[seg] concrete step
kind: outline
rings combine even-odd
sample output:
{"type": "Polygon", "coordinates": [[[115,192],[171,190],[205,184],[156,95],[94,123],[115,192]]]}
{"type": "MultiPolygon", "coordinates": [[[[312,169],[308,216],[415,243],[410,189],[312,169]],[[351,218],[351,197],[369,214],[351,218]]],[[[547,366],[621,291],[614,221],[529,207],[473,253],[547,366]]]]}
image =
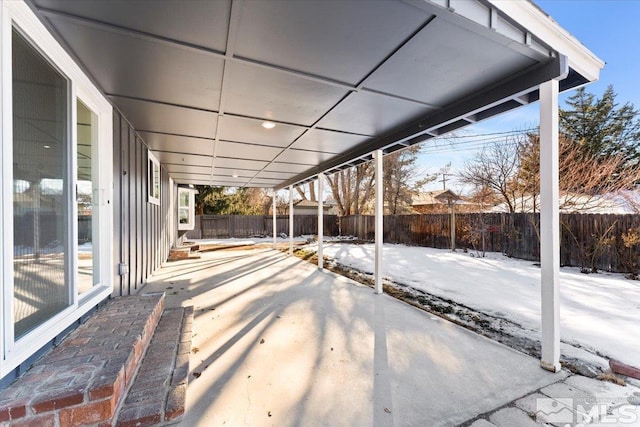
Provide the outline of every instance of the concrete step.
{"type": "Polygon", "coordinates": [[[191,347],[193,315],[193,307],[168,309],[164,312],[138,371],[137,376],[129,391],[119,412],[115,425],[119,427],[145,427],[177,421],[184,413],[189,367],[189,355],[191,347]]]}
{"type": "Polygon", "coordinates": [[[20,378],[0,393],[0,425],[50,426],[111,425],[116,412],[134,378],[164,309],[164,293],[116,298],[110,301],[94,313],[87,321],[72,332],[56,347],[41,358],[20,378]]]}

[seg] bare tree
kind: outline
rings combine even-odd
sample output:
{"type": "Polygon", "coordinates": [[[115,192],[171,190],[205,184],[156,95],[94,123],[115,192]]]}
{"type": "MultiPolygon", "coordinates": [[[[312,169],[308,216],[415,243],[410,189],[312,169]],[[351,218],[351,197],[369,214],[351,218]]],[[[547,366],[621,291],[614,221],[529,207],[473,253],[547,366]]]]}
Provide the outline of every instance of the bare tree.
{"type": "MultiPolygon", "coordinates": [[[[559,186],[561,194],[560,207],[561,211],[587,213],[597,211],[603,208],[611,208],[623,201],[637,210],[636,202],[625,193],[633,190],[640,181],[640,165],[630,163],[624,154],[615,154],[604,157],[587,151],[579,144],[575,143],[565,136],[561,135],[559,139],[559,186]],[[611,199],[616,196],[618,200],[611,199]]],[[[531,195],[537,195],[539,191],[539,136],[530,134],[526,150],[522,149],[520,156],[521,171],[519,175],[521,179],[520,184],[525,192],[531,195]],[[525,173],[521,172],[527,164],[529,170],[525,173]]]]}
{"type": "MultiPolygon", "coordinates": [[[[637,210],[637,204],[626,192],[631,192],[640,181],[640,164],[631,164],[624,154],[613,154],[605,157],[585,151],[582,146],[562,135],[559,139],[559,186],[561,194],[560,207],[561,211],[586,213],[613,207],[623,201],[637,210]]],[[[491,144],[476,155],[472,161],[466,164],[461,176],[461,181],[474,187],[476,192],[491,190],[504,202],[510,212],[538,212],[540,185],[539,163],[540,155],[539,135],[530,133],[504,142],[491,144]]]]}
{"type": "Polygon", "coordinates": [[[473,160],[466,163],[463,171],[459,174],[461,182],[473,186],[477,191],[481,189],[489,189],[495,192],[506,204],[511,213],[516,212],[516,200],[518,193],[518,187],[515,182],[520,166],[517,141],[511,139],[507,139],[503,142],[494,142],[489,144],[474,156],[473,160]]]}
{"type": "Polygon", "coordinates": [[[338,210],[339,215],[343,216],[363,213],[373,194],[374,180],[373,165],[369,162],[357,165],[354,167],[337,172],[331,176],[326,177],[338,210]]]}
{"type": "Polygon", "coordinates": [[[295,188],[298,193],[303,200],[317,201],[315,190],[315,181],[310,181],[308,185],[309,196],[308,197],[304,187],[302,186],[296,186],[295,188]]]}
{"type": "Polygon", "coordinates": [[[628,190],[633,190],[640,180],[640,165],[628,163],[624,155],[618,154],[602,158],[592,154],[586,154],[575,144],[571,144],[566,138],[562,138],[561,148],[560,177],[560,188],[563,194],[560,207],[565,211],[586,212],[597,210],[602,207],[608,207],[616,202],[608,198],[628,190]]]}

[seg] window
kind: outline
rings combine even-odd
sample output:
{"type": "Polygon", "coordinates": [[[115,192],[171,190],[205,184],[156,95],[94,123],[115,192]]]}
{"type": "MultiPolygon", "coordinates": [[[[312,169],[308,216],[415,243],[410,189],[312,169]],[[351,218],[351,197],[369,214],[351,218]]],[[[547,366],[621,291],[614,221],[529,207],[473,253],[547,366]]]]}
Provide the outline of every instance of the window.
{"type": "Polygon", "coordinates": [[[195,225],[195,190],[188,188],[178,188],[178,230],[193,230],[195,225]]]}
{"type": "Polygon", "coordinates": [[[76,103],[77,117],[76,124],[77,130],[76,173],[77,177],[76,194],[77,222],[77,255],[78,293],[83,294],[91,289],[100,282],[98,265],[94,263],[94,259],[99,259],[99,219],[96,211],[100,209],[96,202],[99,183],[97,157],[98,143],[97,115],[81,101],[77,99],[76,103]]]}
{"type": "Polygon", "coordinates": [[[149,151],[148,154],[149,159],[148,166],[148,202],[158,205],[160,204],[160,167],[159,162],[155,156],[149,151]]]}

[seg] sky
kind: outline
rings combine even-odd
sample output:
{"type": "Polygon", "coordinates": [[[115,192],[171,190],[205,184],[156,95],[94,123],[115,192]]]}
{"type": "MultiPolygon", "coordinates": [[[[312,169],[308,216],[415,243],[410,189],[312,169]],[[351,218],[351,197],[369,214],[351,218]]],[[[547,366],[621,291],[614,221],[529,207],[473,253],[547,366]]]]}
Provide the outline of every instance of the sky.
{"type": "MultiPolygon", "coordinates": [[[[640,41],[640,0],[534,0],[534,2],[606,64],[600,75],[600,80],[587,86],[586,91],[600,97],[608,85],[612,85],[618,95],[616,99],[620,104],[629,102],[640,109],[640,49],[638,45],[640,41]]],[[[420,169],[427,173],[435,173],[441,170],[447,163],[451,162],[450,173],[454,174],[463,167],[465,162],[471,159],[476,151],[474,147],[481,146],[486,140],[495,137],[504,140],[504,132],[521,131],[538,125],[538,104],[535,103],[466,128],[458,133],[454,138],[439,144],[440,148],[429,148],[429,142],[423,144],[425,153],[420,156],[418,163],[420,169]],[[460,144],[457,149],[447,146],[452,142],[475,141],[479,143],[460,144]],[[487,137],[472,137],[473,135],[494,134],[487,137]]],[[[454,191],[465,193],[469,190],[455,182],[455,175],[448,183],[454,191]]],[[[428,190],[442,189],[442,182],[434,182],[424,188],[428,190]]],[[[564,107],[564,100],[575,91],[570,91],[560,96],[560,107],[564,107]]]]}

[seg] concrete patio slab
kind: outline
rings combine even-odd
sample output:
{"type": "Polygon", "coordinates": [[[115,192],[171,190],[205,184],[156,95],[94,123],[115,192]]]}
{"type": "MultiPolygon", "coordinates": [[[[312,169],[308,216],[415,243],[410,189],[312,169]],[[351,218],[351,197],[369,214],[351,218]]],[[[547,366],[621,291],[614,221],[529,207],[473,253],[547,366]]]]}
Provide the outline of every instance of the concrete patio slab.
{"type": "Polygon", "coordinates": [[[565,378],[565,373],[551,374],[539,368],[539,361],[385,295],[375,295],[373,290],[330,272],[320,272],[312,264],[276,251],[258,247],[251,249],[227,250],[204,253],[201,259],[170,263],[158,271],[144,292],[167,291],[166,307],[194,305],[194,334],[186,413],[181,426],[247,426],[431,426],[459,424],[565,378]]]}

